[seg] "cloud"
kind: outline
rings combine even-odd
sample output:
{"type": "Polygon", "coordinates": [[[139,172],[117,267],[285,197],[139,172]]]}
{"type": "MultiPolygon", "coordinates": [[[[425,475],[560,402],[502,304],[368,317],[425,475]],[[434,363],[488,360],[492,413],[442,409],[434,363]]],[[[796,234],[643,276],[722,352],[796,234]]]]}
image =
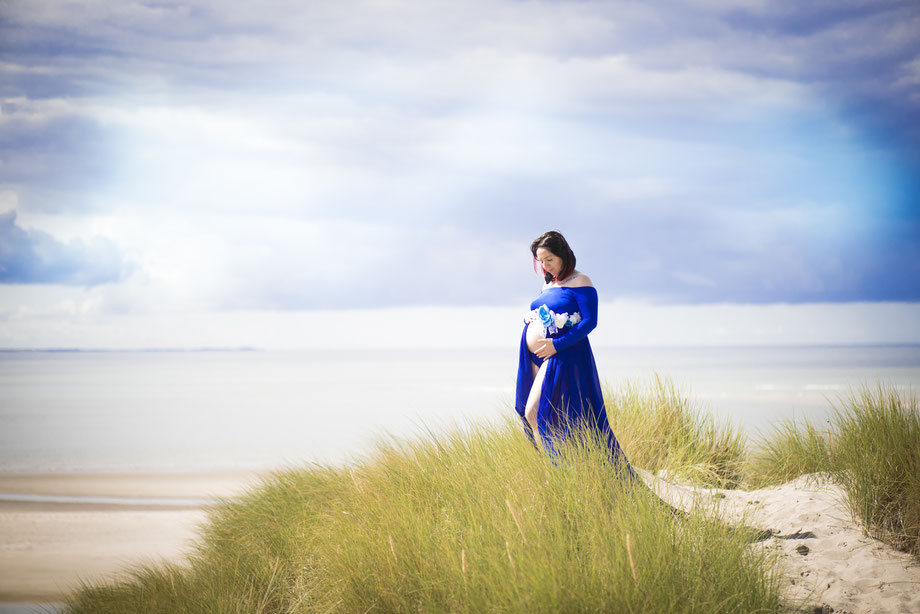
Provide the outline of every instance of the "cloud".
{"type": "Polygon", "coordinates": [[[61,284],[81,286],[93,286],[121,281],[127,277],[130,267],[115,244],[104,238],[95,238],[89,242],[77,240],[64,244],[45,232],[23,229],[16,224],[16,211],[0,214],[0,284],[61,284]]]}
{"type": "MultiPolygon", "coordinates": [[[[873,136],[881,134],[887,142],[896,143],[913,157],[915,164],[920,163],[920,85],[916,78],[917,63],[920,58],[920,6],[908,0],[879,3],[853,0],[846,2],[825,2],[796,5],[785,3],[757,3],[747,7],[733,8],[723,12],[724,25],[730,27],[731,38],[718,41],[741,53],[726,54],[720,63],[750,74],[761,74],[806,85],[822,96],[836,111],[873,136]],[[747,43],[732,44],[743,40],[747,43]]],[[[713,45],[709,50],[710,58],[720,51],[713,45]]]]}
{"type": "Polygon", "coordinates": [[[91,105],[84,102],[58,98],[34,100],[23,97],[0,100],[0,186],[14,186],[22,201],[31,210],[63,211],[86,210],[93,208],[92,196],[117,175],[119,154],[114,132],[104,125],[91,105]]]}
{"type": "MultiPolygon", "coordinates": [[[[5,2],[0,28],[4,60],[0,188],[17,193],[17,207],[33,228],[61,237],[62,219],[83,218],[82,231],[67,236],[92,236],[96,225],[138,257],[137,304],[159,297],[163,304],[228,309],[305,309],[437,304],[504,304],[525,299],[532,290],[527,247],[534,236],[552,227],[564,231],[605,298],[627,297],[668,303],[889,300],[920,300],[920,157],[920,69],[916,3],[821,2],[797,6],[705,0],[648,5],[620,2],[310,2],[82,2],[55,3],[5,2]]],[[[124,282],[117,302],[131,305],[124,282]]]]}

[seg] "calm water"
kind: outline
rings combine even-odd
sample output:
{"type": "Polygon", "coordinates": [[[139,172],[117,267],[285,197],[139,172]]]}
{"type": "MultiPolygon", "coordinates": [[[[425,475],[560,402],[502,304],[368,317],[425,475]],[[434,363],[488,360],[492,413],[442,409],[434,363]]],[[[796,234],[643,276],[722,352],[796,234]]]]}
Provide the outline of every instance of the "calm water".
{"type": "MultiPolygon", "coordinates": [[[[493,420],[510,413],[517,357],[516,347],[505,351],[406,351],[382,355],[363,352],[148,352],[52,353],[0,352],[0,472],[88,471],[174,471],[264,468],[305,461],[338,462],[365,452],[384,432],[403,438],[469,421],[493,420]]],[[[820,422],[830,414],[830,400],[865,382],[887,381],[903,389],[920,389],[920,346],[836,347],[594,349],[602,379],[614,384],[629,378],[650,378],[654,372],[670,377],[703,407],[757,434],[782,417],[808,417],[820,422]]]]}

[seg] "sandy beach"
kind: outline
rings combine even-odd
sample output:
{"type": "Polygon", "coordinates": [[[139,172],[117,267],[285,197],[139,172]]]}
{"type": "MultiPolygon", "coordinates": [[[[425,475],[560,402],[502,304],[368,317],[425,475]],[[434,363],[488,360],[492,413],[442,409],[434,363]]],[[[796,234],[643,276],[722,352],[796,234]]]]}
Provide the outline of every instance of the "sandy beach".
{"type": "MultiPolygon", "coordinates": [[[[205,517],[204,504],[190,504],[190,500],[239,496],[260,477],[252,473],[213,474],[35,475],[0,476],[0,493],[59,498],[63,501],[0,501],[0,603],[56,603],[83,580],[97,581],[114,578],[133,565],[167,560],[181,562],[205,517]]],[[[692,513],[717,513],[728,522],[771,532],[773,536],[751,546],[772,549],[780,555],[787,603],[805,610],[857,614],[907,613],[920,612],[920,562],[866,535],[846,510],[842,490],[821,475],[805,476],[781,486],[753,491],[706,489],[671,482],[644,473],[645,479],[670,503],[692,513]]]]}
{"type": "Polygon", "coordinates": [[[241,495],[249,485],[259,482],[257,473],[0,475],[0,493],[9,496],[23,495],[19,500],[0,500],[0,602],[46,603],[61,602],[64,596],[81,582],[113,578],[130,566],[164,560],[181,561],[205,518],[204,501],[241,495]]]}
{"type": "Polygon", "coordinates": [[[786,603],[807,612],[861,614],[910,614],[920,612],[920,562],[910,556],[866,535],[861,526],[853,520],[846,506],[844,491],[821,474],[806,475],[780,486],[751,491],[707,489],[678,484],[643,473],[643,478],[669,503],[688,512],[716,514],[730,524],[749,527],[769,532],[774,536],[756,543],[755,547],[770,548],[779,555],[783,576],[783,589],[786,603]]]}

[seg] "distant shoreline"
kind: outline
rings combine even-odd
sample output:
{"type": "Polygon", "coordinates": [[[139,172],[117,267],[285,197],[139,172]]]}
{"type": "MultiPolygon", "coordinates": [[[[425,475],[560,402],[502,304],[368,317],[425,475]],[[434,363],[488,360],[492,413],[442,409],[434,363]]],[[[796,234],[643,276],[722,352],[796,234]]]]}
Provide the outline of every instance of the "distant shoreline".
{"type": "Polygon", "coordinates": [[[243,346],[245,347],[227,347],[173,348],[57,348],[0,348],[0,353],[59,353],[63,354],[74,353],[175,353],[240,352],[261,352],[266,350],[260,348],[243,346]]]}
{"type": "MultiPolygon", "coordinates": [[[[351,347],[332,350],[325,348],[266,348],[251,346],[229,347],[213,346],[189,347],[93,348],[67,347],[27,348],[16,347],[0,348],[0,353],[39,353],[62,354],[97,353],[256,353],[267,352],[290,353],[319,351],[342,353],[376,351],[377,347],[351,347]]],[[[873,342],[871,343],[844,343],[726,344],[666,344],[630,345],[593,344],[594,349],[615,350],[661,350],[665,351],[682,350],[743,350],[808,348],[812,349],[895,348],[920,348],[920,342],[873,342]]],[[[463,348],[445,347],[438,348],[420,347],[391,348],[397,352],[452,352],[458,349],[470,350],[502,351],[505,347],[495,346],[486,346],[473,348],[464,346],[463,348]]]]}

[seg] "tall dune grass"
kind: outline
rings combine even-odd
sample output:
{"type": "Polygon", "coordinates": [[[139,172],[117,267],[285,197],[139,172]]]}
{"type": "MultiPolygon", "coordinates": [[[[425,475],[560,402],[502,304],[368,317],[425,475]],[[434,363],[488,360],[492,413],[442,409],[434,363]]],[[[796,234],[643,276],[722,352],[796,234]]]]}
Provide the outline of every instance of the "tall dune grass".
{"type": "Polygon", "coordinates": [[[827,430],[822,432],[808,422],[784,422],[760,442],[749,469],[749,483],[755,487],[781,483],[806,473],[827,472],[846,489],[848,504],[855,518],[859,519],[869,533],[898,548],[920,556],[920,415],[916,393],[902,393],[890,385],[879,384],[874,387],[865,385],[837,401],[833,417],[827,430]]]}
{"type": "MultiPolygon", "coordinates": [[[[116,583],[90,585],[73,594],[68,603],[71,612],[230,613],[389,612],[665,612],[772,612],[780,609],[777,577],[765,550],[748,548],[744,531],[731,530],[702,514],[677,517],[647,489],[618,480],[606,452],[592,436],[569,439],[551,459],[531,444],[516,417],[498,426],[478,426],[414,441],[384,440],[366,460],[346,467],[315,466],[278,472],[240,500],[226,502],[212,509],[195,551],[185,564],[137,567],[116,583]]],[[[630,461],[638,467],[666,471],[701,484],[725,487],[781,483],[804,473],[828,472],[844,485],[854,514],[877,536],[913,554],[920,554],[920,422],[916,395],[902,395],[890,387],[863,388],[842,400],[826,433],[807,422],[783,422],[763,440],[753,462],[746,462],[744,435],[704,414],[668,381],[656,377],[650,385],[631,383],[606,391],[609,420],[630,461]]]]}
{"type": "Polygon", "coordinates": [[[592,436],[569,439],[552,459],[532,446],[516,418],[498,426],[474,427],[418,441],[386,441],[366,461],[345,468],[311,467],[280,472],[238,502],[226,502],[215,509],[188,566],[142,567],[120,583],[83,588],[70,599],[71,612],[225,612],[268,613],[336,612],[773,612],[779,609],[778,584],[764,550],[748,548],[742,535],[700,515],[678,518],[649,491],[618,479],[603,446],[592,436]]]}
{"type": "Polygon", "coordinates": [[[653,472],[663,470],[670,474],[701,485],[724,488],[736,488],[743,480],[746,461],[746,438],[741,430],[727,424],[720,424],[709,414],[704,412],[676,387],[672,380],[656,375],[650,383],[628,382],[617,388],[605,387],[605,398],[609,422],[630,462],[653,472]]]}
{"type": "Polygon", "coordinates": [[[755,489],[787,482],[805,474],[829,472],[833,469],[830,451],[831,434],[829,430],[821,431],[814,424],[807,420],[796,421],[791,419],[780,421],[759,443],[751,455],[746,477],[746,485],[755,489]]]}
{"type": "Polygon", "coordinates": [[[864,387],[850,394],[836,409],[835,418],[836,432],[832,455],[835,474],[846,490],[850,507],[854,514],[872,534],[901,549],[920,556],[920,412],[916,393],[899,393],[894,387],[881,385],[874,388],[864,387]]]}

